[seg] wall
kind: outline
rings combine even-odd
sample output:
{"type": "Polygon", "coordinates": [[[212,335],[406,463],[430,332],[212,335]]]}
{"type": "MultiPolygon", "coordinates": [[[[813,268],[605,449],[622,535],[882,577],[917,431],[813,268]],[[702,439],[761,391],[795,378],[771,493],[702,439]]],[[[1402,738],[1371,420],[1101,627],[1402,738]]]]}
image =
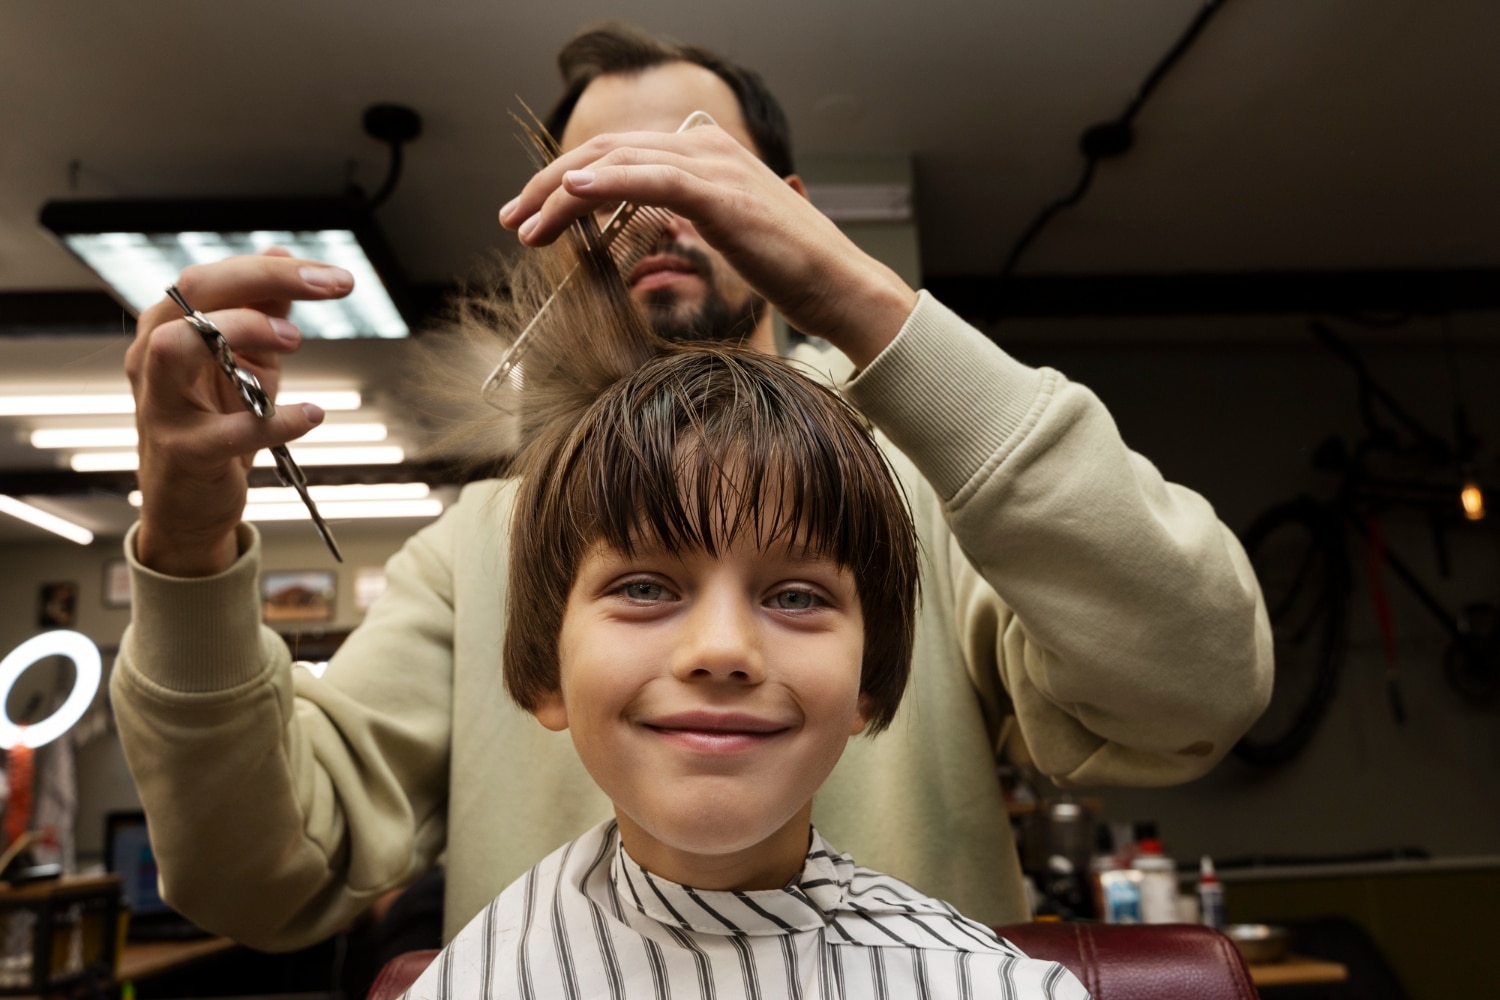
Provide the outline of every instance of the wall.
{"type": "MultiPolygon", "coordinates": [[[[1154,819],[1175,856],[1334,855],[1412,846],[1441,855],[1500,855],[1500,705],[1479,709],[1460,700],[1442,678],[1443,635],[1397,583],[1388,579],[1398,637],[1399,673],[1408,719],[1397,725],[1386,701],[1383,657],[1363,564],[1354,565],[1350,650],[1336,700],[1311,745],[1291,763],[1265,773],[1228,759],[1203,780],[1176,789],[1098,789],[1110,820],[1154,819]]],[[[1040,321],[999,325],[991,333],[1028,363],[1052,365],[1095,390],[1112,410],[1128,444],[1152,459],[1167,477],[1203,492],[1230,526],[1241,530],[1260,510],[1303,491],[1326,498],[1335,483],[1310,467],[1313,449],[1332,432],[1352,439],[1360,430],[1352,375],[1306,335],[1306,320],[1291,317],[1237,320],[1040,321]]],[[[1493,335],[1493,316],[1457,317],[1450,327],[1420,321],[1380,335],[1333,321],[1340,333],[1359,343],[1376,375],[1429,427],[1452,438],[1451,379],[1443,345],[1449,333],[1457,343],[1457,369],[1472,422],[1484,445],[1482,468],[1495,484],[1500,433],[1500,350],[1493,335]]],[[[1483,529],[1452,534],[1453,581],[1438,579],[1428,525],[1392,519],[1385,524],[1389,542],[1453,605],[1500,598],[1500,516],[1483,529]]]]}
{"type": "MultiPolygon", "coordinates": [[[[38,590],[43,584],[63,581],[76,582],[79,590],[75,628],[90,637],[104,651],[105,681],[95,707],[103,707],[113,655],[129,619],[129,611],[106,608],[101,598],[104,562],[121,556],[120,539],[98,539],[87,548],[62,540],[0,547],[0,652],[6,652],[36,633],[38,590]]],[[[354,605],[353,584],[356,568],[380,565],[422,521],[390,523],[404,526],[380,528],[358,523],[340,523],[335,530],[346,561],[338,566],[306,521],[265,525],[263,567],[268,570],[336,569],[337,575],[336,606],[333,621],[301,629],[349,629],[362,617],[354,605]]],[[[99,859],[105,813],[114,810],[138,809],[140,805],[112,728],[97,737],[76,742],[79,803],[76,826],[77,850],[82,865],[99,859]]],[[[26,680],[43,669],[40,665],[28,673],[26,680]]]]}

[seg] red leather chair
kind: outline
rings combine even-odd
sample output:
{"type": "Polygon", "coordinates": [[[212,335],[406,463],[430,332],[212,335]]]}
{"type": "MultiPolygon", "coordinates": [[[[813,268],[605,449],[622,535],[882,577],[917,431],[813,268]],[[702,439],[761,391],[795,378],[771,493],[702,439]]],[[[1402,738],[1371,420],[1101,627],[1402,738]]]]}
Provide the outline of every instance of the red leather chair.
{"type": "MultiPolygon", "coordinates": [[[[1095,1000],[1257,1000],[1258,996],[1239,953],[1228,938],[1208,928],[1192,925],[1112,925],[1077,923],[1030,923],[998,927],[995,931],[1032,957],[1056,961],[1073,971],[1095,1000]]],[[[396,1000],[438,954],[435,950],[407,952],[386,963],[371,989],[368,1000],[396,1000]]]]}
{"type": "Polygon", "coordinates": [[[1227,936],[1209,928],[1190,924],[1150,925],[1118,925],[1052,922],[1019,924],[994,928],[996,932],[1031,957],[1059,962],[1073,972],[1095,1000],[1256,1000],[1258,995],[1239,952],[1227,936]]]}

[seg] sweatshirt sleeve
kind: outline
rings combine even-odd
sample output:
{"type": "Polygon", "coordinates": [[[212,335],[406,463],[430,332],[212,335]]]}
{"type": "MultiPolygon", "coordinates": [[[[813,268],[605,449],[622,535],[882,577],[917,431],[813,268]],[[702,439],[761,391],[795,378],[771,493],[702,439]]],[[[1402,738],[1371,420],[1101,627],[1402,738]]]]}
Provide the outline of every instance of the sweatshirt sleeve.
{"type": "Polygon", "coordinates": [[[1093,393],[1054,371],[1023,366],[925,292],[896,340],[846,388],[853,401],[913,462],[940,496],[955,543],[966,558],[952,560],[956,623],[974,673],[998,672],[1037,767],[1062,785],[1118,784],[1157,785],[1190,780],[1212,768],[1257,717],[1270,697],[1271,635],[1257,581],[1240,544],[1200,495],[1164,480],[1150,462],[1126,448],[1108,411],[1093,393]]]}
{"type": "Polygon", "coordinates": [[[111,696],[123,748],[147,815],[165,900],[201,926],[265,951],[304,947],[341,930],[380,894],[409,881],[432,865],[443,848],[449,747],[453,616],[450,524],[445,516],[412,537],[387,565],[388,589],[334,657],[322,679],[296,666],[283,638],[260,623],[258,533],[249,525],[239,527],[241,556],[224,574],[197,581],[158,575],[134,560],[134,531],[125,542],[133,574],[133,613],[111,681],[111,696]]]}

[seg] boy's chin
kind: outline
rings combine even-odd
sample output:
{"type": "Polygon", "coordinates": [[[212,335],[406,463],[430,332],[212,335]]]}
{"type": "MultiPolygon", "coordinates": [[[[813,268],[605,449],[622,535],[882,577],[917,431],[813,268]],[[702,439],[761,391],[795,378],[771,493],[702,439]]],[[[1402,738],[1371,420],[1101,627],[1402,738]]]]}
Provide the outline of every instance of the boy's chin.
{"type": "Polygon", "coordinates": [[[677,883],[708,890],[740,890],[779,889],[803,869],[811,829],[809,804],[778,824],[750,817],[732,808],[705,808],[667,822],[654,822],[644,826],[617,808],[624,845],[629,856],[649,872],[677,883]]]}

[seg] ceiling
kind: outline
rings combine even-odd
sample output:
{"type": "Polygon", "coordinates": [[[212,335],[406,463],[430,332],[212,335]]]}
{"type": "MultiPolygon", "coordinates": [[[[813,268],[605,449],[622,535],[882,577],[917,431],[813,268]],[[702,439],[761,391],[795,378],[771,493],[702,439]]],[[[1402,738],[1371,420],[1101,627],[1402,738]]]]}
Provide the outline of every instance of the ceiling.
{"type": "MultiPolygon", "coordinates": [[[[1198,0],[935,0],[926,4],[699,0],[408,3],[391,0],[238,3],[5,0],[0,14],[0,295],[97,290],[98,281],[37,228],[36,212],[50,198],[337,194],[352,174],[369,191],[385,178],[387,151],[361,131],[362,110],[379,101],[403,102],[421,113],[424,133],[406,149],[403,178],[377,216],[405,271],[420,283],[447,284],[489,249],[514,247],[494,213],[525,182],[527,160],[508,115],[521,100],[542,109],[557,95],[553,54],[580,25],[612,17],[714,48],[760,70],[788,107],[799,154],[811,158],[890,153],[912,157],[923,270],[932,277],[993,274],[1040,207],[1073,187],[1082,164],[1077,139],[1086,126],[1116,116],[1203,6],[1198,0]]],[[[1094,275],[1499,267],[1500,75],[1487,67],[1500,32],[1500,5],[1490,0],[1228,0],[1135,119],[1135,148],[1102,165],[1084,202],[1059,216],[1025,254],[1020,274],[1094,275]]],[[[117,387],[130,324],[124,316],[120,335],[0,337],[0,392],[117,387]]],[[[391,380],[399,345],[310,344],[289,366],[289,383],[360,386],[402,432],[401,401],[391,380]]],[[[54,497],[50,502],[115,534],[130,518],[119,499],[54,497]]],[[[49,462],[19,439],[24,428],[0,418],[0,474],[49,462]]],[[[43,536],[0,517],[0,542],[43,536]]]]}

